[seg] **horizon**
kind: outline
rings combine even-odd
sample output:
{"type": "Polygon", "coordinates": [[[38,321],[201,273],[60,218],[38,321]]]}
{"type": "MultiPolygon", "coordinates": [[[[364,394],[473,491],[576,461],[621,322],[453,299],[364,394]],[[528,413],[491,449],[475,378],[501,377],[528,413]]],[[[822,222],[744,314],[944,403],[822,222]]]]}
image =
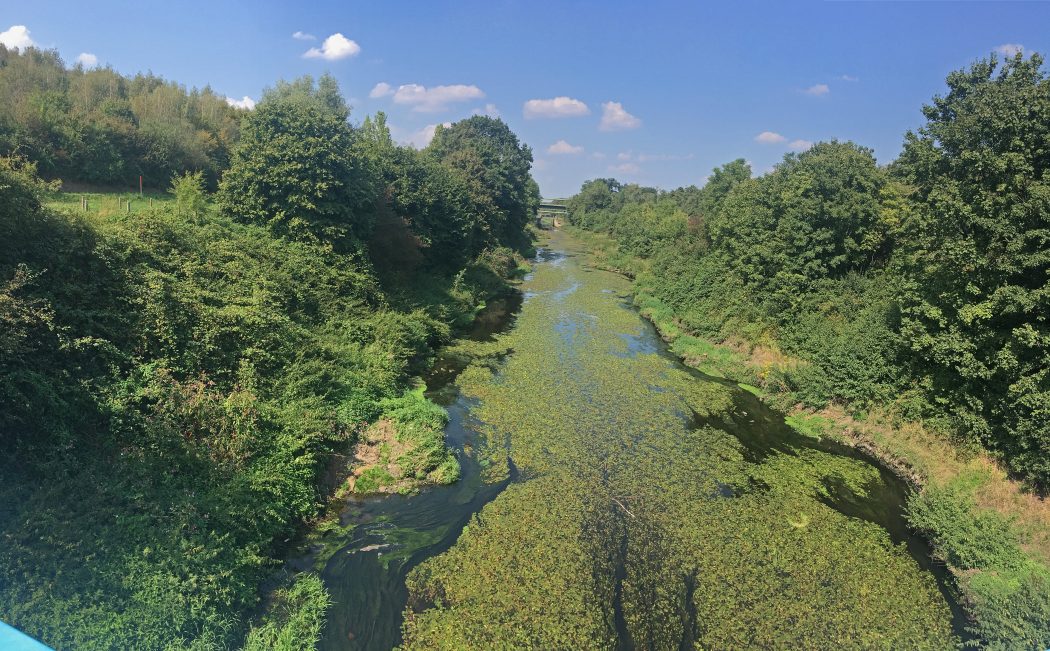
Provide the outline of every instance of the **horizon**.
{"type": "Polygon", "coordinates": [[[746,158],[756,176],[767,172],[790,151],[803,151],[817,141],[847,140],[872,149],[881,165],[896,159],[906,132],[922,126],[922,106],[944,90],[946,75],[985,57],[1048,51],[1045,29],[1050,9],[1045,3],[971,2],[752,2],[727,6],[674,8],[662,1],[646,9],[655,19],[653,29],[639,30],[631,5],[616,2],[597,10],[581,5],[503,3],[495,7],[478,2],[429,4],[394,12],[385,7],[346,7],[330,1],[298,9],[262,2],[247,16],[234,6],[84,6],[62,1],[46,7],[17,0],[0,23],[0,43],[57,50],[67,65],[108,66],[125,75],[149,72],[188,87],[210,87],[234,104],[252,107],[278,80],[332,73],[351,107],[354,124],[379,111],[386,112],[396,142],[423,147],[437,126],[479,113],[501,117],[534,152],[533,173],[545,198],[568,198],[588,179],[603,177],[665,189],[702,184],[712,169],[736,158],[746,158]]]}

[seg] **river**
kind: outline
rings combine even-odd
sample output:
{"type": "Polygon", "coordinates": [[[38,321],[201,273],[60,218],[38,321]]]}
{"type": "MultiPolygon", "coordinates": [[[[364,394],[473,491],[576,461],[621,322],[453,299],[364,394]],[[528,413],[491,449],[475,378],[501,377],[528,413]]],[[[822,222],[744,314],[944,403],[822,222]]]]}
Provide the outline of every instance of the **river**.
{"type": "Polygon", "coordinates": [[[321,649],[454,648],[694,648],[796,647],[947,648],[957,645],[962,618],[923,542],[910,534],[901,517],[907,486],[863,454],[833,441],[804,435],[745,389],[682,366],[628,302],[629,282],[615,274],[592,269],[572,237],[556,231],[538,254],[534,272],[523,281],[519,314],[515,303],[497,305],[466,340],[449,350],[428,381],[429,395],[448,407],[447,440],[462,464],[462,481],[411,495],[348,500],[340,518],[346,533],[325,544],[334,549],[321,574],[334,600],[321,649]]]}

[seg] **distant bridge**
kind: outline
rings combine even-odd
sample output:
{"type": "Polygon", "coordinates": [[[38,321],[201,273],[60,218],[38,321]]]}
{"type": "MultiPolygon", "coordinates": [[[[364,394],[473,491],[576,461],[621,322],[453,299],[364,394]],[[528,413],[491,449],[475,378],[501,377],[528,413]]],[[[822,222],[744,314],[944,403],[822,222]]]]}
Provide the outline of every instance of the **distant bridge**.
{"type": "Polygon", "coordinates": [[[565,220],[568,214],[568,210],[564,199],[553,199],[551,200],[541,201],[537,213],[537,225],[544,228],[544,220],[546,219],[555,227],[560,226],[565,220]]]}

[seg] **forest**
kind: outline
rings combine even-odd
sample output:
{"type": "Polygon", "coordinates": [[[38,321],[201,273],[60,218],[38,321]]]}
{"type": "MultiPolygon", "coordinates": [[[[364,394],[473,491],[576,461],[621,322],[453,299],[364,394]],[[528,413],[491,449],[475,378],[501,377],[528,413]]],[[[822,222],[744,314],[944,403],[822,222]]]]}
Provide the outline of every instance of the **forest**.
{"type": "Polygon", "coordinates": [[[276,83],[252,111],[235,110],[209,90],[190,90],[146,74],[128,78],[107,69],[66,68],[55,51],[0,49],[0,477],[0,613],[5,621],[57,648],[156,649],[299,648],[317,637],[328,599],[316,576],[273,584],[288,543],[325,503],[318,482],[332,453],[352,443],[368,424],[385,417],[421,439],[411,472],[417,481],[454,482],[459,468],[442,441],[438,412],[413,391],[415,377],[432,362],[434,352],[502,292],[532,246],[526,228],[540,201],[530,173],[531,151],[499,120],[479,115],[440,129],[424,150],[395,145],[381,113],[355,124],[334,79],[328,76],[276,83]],[[58,191],[62,182],[129,185],[140,174],[170,190],[171,200],[135,211],[65,208],[58,191]]]}
{"type": "MultiPolygon", "coordinates": [[[[1038,497],[1050,489],[1050,87],[1041,56],[991,57],[948,75],[946,92],[921,109],[926,123],[905,135],[901,156],[887,165],[878,165],[871,150],[851,142],[819,142],[804,152],[787,154],[773,170],[758,177],[743,158],[715,168],[704,184],[667,191],[601,178],[589,181],[568,202],[571,224],[593,235],[604,265],[635,277],[635,299],[679,355],[709,369],[719,365],[718,343],[766,358],[764,363],[720,369],[738,380],[758,385],[786,410],[796,404],[811,411],[839,406],[861,423],[878,413],[895,425],[918,421],[962,458],[986,452],[1038,497]]],[[[985,477],[963,474],[913,497],[909,515],[912,525],[933,539],[936,554],[954,570],[981,637],[1009,648],[1030,648],[1020,640],[1046,639],[1045,623],[1050,620],[1050,560],[1023,525],[992,511],[974,510],[973,498],[985,477]]]]}

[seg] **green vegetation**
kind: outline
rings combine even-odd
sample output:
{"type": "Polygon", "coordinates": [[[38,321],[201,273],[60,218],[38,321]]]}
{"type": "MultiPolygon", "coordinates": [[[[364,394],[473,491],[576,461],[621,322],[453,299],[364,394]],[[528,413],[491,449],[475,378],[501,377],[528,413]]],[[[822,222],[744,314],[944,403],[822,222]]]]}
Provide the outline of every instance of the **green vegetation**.
{"type": "Polygon", "coordinates": [[[1042,58],[1034,54],[1028,61],[1018,57],[1000,67],[990,60],[948,76],[948,93],[923,110],[928,122],[917,134],[909,134],[894,171],[912,189],[911,218],[902,221],[901,252],[900,335],[912,358],[921,362],[908,367],[936,404],[948,406],[948,424],[995,451],[1012,470],[1028,478],[1040,489],[1050,489],[1050,298],[1046,290],[1050,265],[1046,233],[1050,220],[1050,165],[1045,146],[1050,133],[1050,81],[1042,70],[1042,58]]]}
{"type": "MultiPolygon", "coordinates": [[[[955,647],[948,609],[933,580],[878,524],[842,514],[843,504],[876,502],[881,483],[879,471],[867,462],[826,451],[777,423],[773,415],[737,405],[751,396],[721,383],[699,379],[652,349],[643,322],[621,300],[630,285],[618,275],[586,272],[571,257],[557,265],[541,264],[523,287],[529,296],[513,330],[481,348],[483,355],[457,378],[485,437],[476,453],[502,468],[511,456],[522,476],[475,516],[450,551],[424,562],[408,576],[410,599],[404,628],[406,649],[493,648],[559,648],[610,649],[626,643],[638,648],[826,648],[830,646],[937,649],[955,647]],[[514,350],[497,369],[485,352],[514,350]],[[743,408],[745,418],[737,436],[728,431],[743,408]]],[[[556,235],[558,247],[573,244],[563,235],[556,235]]]]}
{"type": "MultiPolygon", "coordinates": [[[[923,109],[927,125],[906,136],[903,155],[889,167],[879,167],[868,149],[844,142],[820,142],[804,153],[789,154],[772,172],[754,179],[743,159],[716,169],[706,185],[664,192],[597,178],[569,201],[571,222],[598,248],[597,263],[635,276],[635,301],[684,360],[703,371],[756,385],[780,405],[846,409],[860,422],[871,409],[888,413],[895,424],[921,419],[930,430],[952,440],[960,456],[985,450],[1037,492],[1050,487],[1050,330],[1046,289],[1050,273],[1047,242],[1050,161],[1045,148],[1050,120],[1050,85],[1039,55],[997,61],[994,57],[948,76],[948,92],[923,109]]],[[[972,502],[973,487],[959,490],[960,478],[936,477],[937,483],[911,501],[911,523],[930,537],[940,558],[954,569],[977,636],[996,648],[1043,648],[1050,644],[1048,558],[1024,549],[1024,533],[972,502]]]]}
{"type": "Polygon", "coordinates": [[[153,207],[158,208],[175,200],[170,191],[161,193],[145,192],[141,196],[136,192],[119,193],[101,192],[68,192],[62,191],[49,194],[46,198],[45,205],[49,208],[93,213],[102,216],[112,216],[117,213],[134,214],[153,207]]]}
{"type": "Polygon", "coordinates": [[[263,623],[251,630],[245,641],[244,651],[295,651],[312,647],[320,638],[324,624],[326,611],[329,605],[329,597],[319,577],[313,574],[306,573],[299,576],[290,587],[279,589],[271,597],[273,602],[263,623]]]}
{"type": "Polygon", "coordinates": [[[36,163],[42,177],[92,185],[137,187],[139,175],[149,187],[164,188],[173,175],[199,170],[213,186],[229,163],[230,155],[238,139],[240,119],[246,111],[233,107],[209,88],[189,90],[150,74],[125,77],[108,67],[87,70],[80,66],[66,68],[56,51],[33,48],[8,49],[0,45],[0,156],[21,155],[36,163]]]}
{"type": "MultiPolygon", "coordinates": [[[[208,93],[191,95],[151,78],[123,80],[110,71],[63,70],[55,55],[28,49],[22,54],[1,51],[0,88],[20,99],[0,109],[0,141],[32,156],[47,173],[104,182],[125,179],[126,167],[97,178],[76,175],[86,166],[104,169],[107,161],[86,151],[74,159],[46,159],[49,151],[73,151],[51,130],[23,134],[5,113],[22,107],[19,87],[40,90],[45,69],[65,93],[96,77],[128,96],[98,100],[107,107],[146,101],[139,91],[186,99],[189,116],[214,99],[243,137],[228,156],[157,163],[172,191],[165,201],[137,201],[130,215],[99,194],[88,209],[39,178],[37,163],[0,157],[0,534],[0,617],[59,649],[222,649],[240,646],[260,605],[260,585],[274,573],[288,541],[325,501],[316,485],[333,451],[347,452],[375,420],[386,417],[411,444],[399,462],[414,483],[455,481],[459,467],[442,440],[443,411],[411,390],[443,344],[517,271],[526,234],[507,218],[532,209],[528,148],[518,147],[514,177],[492,176],[508,197],[496,208],[453,163],[517,141],[500,120],[471,118],[476,135],[421,152],[393,145],[380,117],[357,129],[347,122],[347,110],[331,78],[278,84],[245,119],[208,93]],[[437,236],[448,225],[492,233],[467,245],[437,236]],[[445,189],[422,216],[410,211],[436,186],[445,189]],[[216,202],[205,191],[222,171],[216,202]]],[[[272,595],[267,614],[246,640],[249,648],[309,648],[321,629],[327,596],[316,578],[305,577],[272,595]]],[[[60,118],[103,130],[118,127],[74,103],[60,118]]],[[[377,470],[370,478],[377,486],[388,480],[377,470]]]]}
{"type": "Polygon", "coordinates": [[[968,607],[975,617],[975,632],[991,649],[1040,648],[1046,645],[1047,624],[1050,620],[1050,568],[1034,560],[1017,543],[1025,537],[999,513],[975,510],[972,497],[959,486],[930,487],[909,502],[909,520],[912,526],[928,535],[934,545],[936,556],[959,571],[960,587],[969,600],[968,607]]]}

